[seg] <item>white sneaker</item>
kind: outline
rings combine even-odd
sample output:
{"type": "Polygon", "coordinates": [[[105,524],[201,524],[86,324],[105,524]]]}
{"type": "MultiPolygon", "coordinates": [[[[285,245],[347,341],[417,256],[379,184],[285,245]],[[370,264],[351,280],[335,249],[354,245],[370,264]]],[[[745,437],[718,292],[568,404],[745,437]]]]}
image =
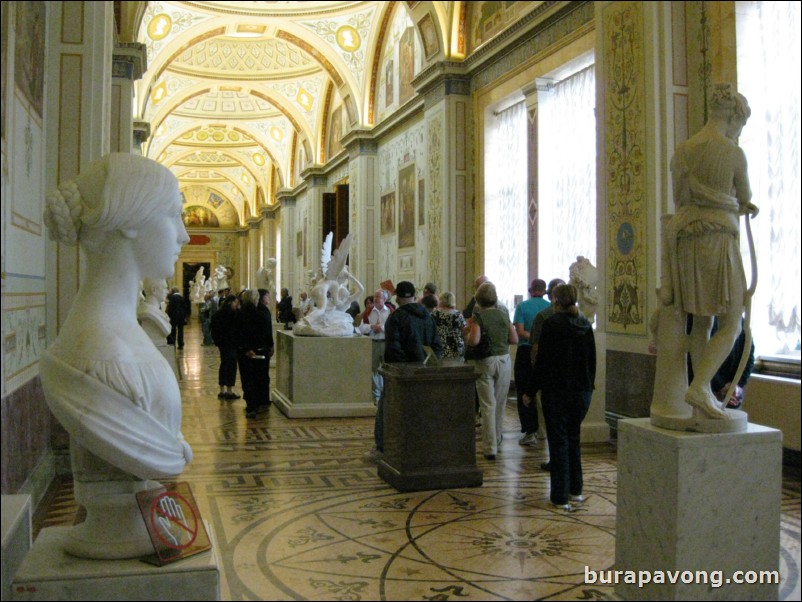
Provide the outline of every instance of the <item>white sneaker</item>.
{"type": "Polygon", "coordinates": [[[551,504],[554,508],[570,512],[572,509],[571,505],[566,503],[567,504],[559,504],[552,502],[551,504]]]}
{"type": "Polygon", "coordinates": [[[519,445],[523,445],[536,446],[537,444],[537,437],[536,433],[526,433],[521,437],[519,441],[519,445]]]}
{"type": "Polygon", "coordinates": [[[570,495],[568,499],[572,502],[580,504],[584,502],[585,500],[584,496],[580,494],[581,495],[570,495]]]}

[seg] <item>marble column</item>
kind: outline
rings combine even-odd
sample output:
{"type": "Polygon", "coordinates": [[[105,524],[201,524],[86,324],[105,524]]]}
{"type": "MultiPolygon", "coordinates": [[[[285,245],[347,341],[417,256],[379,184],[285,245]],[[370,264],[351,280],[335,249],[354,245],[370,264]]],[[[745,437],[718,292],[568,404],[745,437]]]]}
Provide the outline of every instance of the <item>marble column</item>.
{"type": "MultiPolygon", "coordinates": [[[[305,242],[307,255],[307,270],[317,273],[321,265],[320,252],[324,238],[329,233],[323,232],[322,223],[322,194],[329,191],[327,175],[321,165],[310,165],[301,174],[301,178],[306,184],[306,202],[307,222],[305,230],[306,234],[305,242]]],[[[304,274],[295,274],[295,280],[283,286],[292,289],[297,286],[301,286],[304,281],[304,274]]],[[[292,241],[284,240],[282,245],[286,253],[290,253],[293,248],[292,241]]],[[[294,253],[286,255],[286,257],[294,257],[294,253]]],[[[298,225],[303,228],[303,223],[298,225]]]]}
{"type": "Polygon", "coordinates": [[[150,123],[142,120],[134,120],[133,125],[133,147],[132,152],[143,156],[143,151],[142,147],[147,140],[149,139],[151,134],[150,123]]]}
{"type": "MultiPolygon", "coordinates": [[[[283,286],[293,291],[295,287],[304,285],[304,275],[299,267],[296,271],[296,266],[302,266],[302,257],[298,262],[295,236],[297,231],[302,230],[303,226],[298,218],[297,203],[296,197],[290,190],[282,189],[277,192],[277,201],[280,208],[279,213],[281,226],[280,230],[281,236],[276,245],[277,268],[276,279],[276,295],[283,286]]],[[[304,239],[303,243],[307,247],[301,251],[307,254],[310,243],[304,239]]]]}
{"type": "Polygon", "coordinates": [[[539,277],[548,281],[548,277],[544,278],[538,271],[538,209],[539,205],[538,184],[538,99],[539,87],[535,82],[523,89],[527,110],[528,121],[527,126],[528,175],[527,182],[527,218],[528,272],[527,283],[539,277]]]}
{"type": "Polygon", "coordinates": [[[353,130],[346,135],[343,140],[349,155],[349,175],[350,231],[355,233],[355,244],[349,257],[349,264],[351,272],[358,275],[366,287],[366,295],[371,294],[382,280],[378,264],[379,245],[375,235],[379,232],[380,202],[377,174],[377,157],[378,145],[371,134],[363,130],[353,130]]]}
{"type": "Polygon", "coordinates": [[[445,65],[437,65],[421,73],[414,82],[417,91],[424,99],[428,154],[428,176],[425,197],[429,246],[426,258],[418,258],[423,270],[429,275],[426,279],[436,283],[444,290],[454,291],[459,299],[468,299],[473,295],[475,234],[468,225],[474,222],[472,203],[473,185],[469,165],[474,138],[469,134],[472,121],[470,81],[458,68],[445,65]]]}
{"type": "MultiPolygon", "coordinates": [[[[46,139],[59,142],[47,145],[46,186],[48,190],[77,175],[81,168],[109,152],[111,122],[112,70],[114,24],[113,5],[106,2],[67,2],[53,5],[48,22],[49,48],[46,139]]],[[[55,337],[70,308],[79,284],[80,268],[80,255],[77,247],[68,247],[52,242],[47,254],[54,262],[48,266],[48,297],[56,301],[48,304],[48,341],[55,337]]]]}
{"type": "Polygon", "coordinates": [[[134,141],[134,122],[133,118],[134,110],[134,82],[142,77],[143,72],[147,69],[147,59],[146,48],[143,43],[118,43],[114,50],[112,68],[111,114],[110,131],[110,151],[115,152],[134,152],[136,147],[134,141]]]}

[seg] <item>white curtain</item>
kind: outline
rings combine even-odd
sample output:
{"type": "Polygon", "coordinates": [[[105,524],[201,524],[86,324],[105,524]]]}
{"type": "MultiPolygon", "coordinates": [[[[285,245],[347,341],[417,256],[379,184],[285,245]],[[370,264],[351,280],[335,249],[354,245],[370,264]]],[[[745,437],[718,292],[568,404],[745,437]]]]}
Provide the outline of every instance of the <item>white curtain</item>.
{"type": "Polygon", "coordinates": [[[496,114],[489,119],[486,132],[484,188],[485,204],[485,265],[486,275],[496,286],[499,299],[511,313],[514,308],[514,296],[518,294],[526,296],[527,284],[527,173],[527,111],[523,101],[496,114]]]}
{"type": "Polygon", "coordinates": [[[538,94],[539,217],[538,242],[539,257],[538,276],[547,281],[558,276],[567,282],[569,266],[580,256],[585,256],[596,266],[596,127],[594,111],[595,105],[595,67],[591,66],[562,81],[549,90],[538,94]]]}
{"type": "MultiPolygon", "coordinates": [[[[752,325],[757,354],[788,353],[799,349],[800,323],[800,263],[800,143],[800,2],[773,1],[769,2],[739,2],[738,71],[738,89],[749,101],[752,112],[739,141],[747,157],[754,203],[761,209],[758,217],[751,221],[758,257],[758,286],[753,301],[752,325]]],[[[746,246],[746,236],[742,235],[742,246],[746,246]]]]}

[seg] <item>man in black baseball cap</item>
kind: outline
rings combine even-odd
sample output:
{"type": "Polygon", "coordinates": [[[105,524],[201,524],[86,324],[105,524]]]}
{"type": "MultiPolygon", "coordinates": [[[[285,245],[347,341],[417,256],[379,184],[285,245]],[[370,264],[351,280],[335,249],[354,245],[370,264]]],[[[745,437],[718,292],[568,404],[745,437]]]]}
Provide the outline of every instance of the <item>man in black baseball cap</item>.
{"type": "MultiPolygon", "coordinates": [[[[410,281],[401,281],[396,286],[396,299],[398,307],[385,321],[385,350],[384,361],[388,363],[401,362],[423,362],[426,356],[423,346],[429,346],[440,359],[443,348],[437,333],[436,324],[429,311],[421,304],[416,302],[416,289],[410,281]]],[[[374,433],[375,449],[371,454],[371,459],[377,459],[383,452],[383,393],[378,402],[374,433]]]]}

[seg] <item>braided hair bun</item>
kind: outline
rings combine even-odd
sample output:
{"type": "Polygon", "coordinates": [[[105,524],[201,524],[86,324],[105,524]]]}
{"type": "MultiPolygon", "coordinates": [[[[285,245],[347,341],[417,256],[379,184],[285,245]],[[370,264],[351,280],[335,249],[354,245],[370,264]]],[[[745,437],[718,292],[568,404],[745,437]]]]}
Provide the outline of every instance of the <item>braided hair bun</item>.
{"type": "Polygon", "coordinates": [[[46,205],[44,213],[44,221],[49,231],[50,239],[70,245],[76,245],[81,227],[81,215],[83,210],[81,193],[74,179],[61,184],[55,189],[46,195],[46,205]]]}

